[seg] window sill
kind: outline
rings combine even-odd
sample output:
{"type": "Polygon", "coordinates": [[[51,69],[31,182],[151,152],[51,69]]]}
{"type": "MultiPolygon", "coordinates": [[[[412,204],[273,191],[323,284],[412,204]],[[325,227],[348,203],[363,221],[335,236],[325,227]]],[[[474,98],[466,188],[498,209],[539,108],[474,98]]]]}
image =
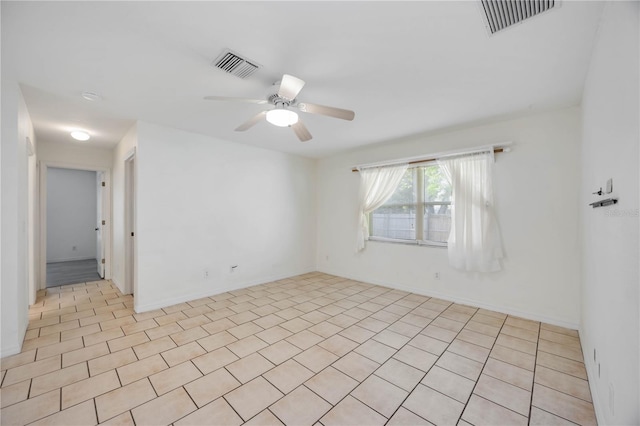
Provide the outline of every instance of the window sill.
{"type": "Polygon", "coordinates": [[[447,243],[442,243],[427,241],[405,240],[388,238],[380,237],[369,237],[368,241],[379,243],[385,243],[396,244],[417,246],[424,247],[443,248],[447,248],[447,243]]]}

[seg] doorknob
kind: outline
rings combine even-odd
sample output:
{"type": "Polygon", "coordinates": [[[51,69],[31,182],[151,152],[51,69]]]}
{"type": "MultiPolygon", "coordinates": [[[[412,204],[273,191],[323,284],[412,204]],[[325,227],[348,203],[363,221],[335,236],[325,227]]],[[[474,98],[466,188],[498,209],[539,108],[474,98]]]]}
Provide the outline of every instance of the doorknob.
{"type": "Polygon", "coordinates": [[[95,231],[98,231],[100,229],[97,227],[96,226],[95,231]]]}

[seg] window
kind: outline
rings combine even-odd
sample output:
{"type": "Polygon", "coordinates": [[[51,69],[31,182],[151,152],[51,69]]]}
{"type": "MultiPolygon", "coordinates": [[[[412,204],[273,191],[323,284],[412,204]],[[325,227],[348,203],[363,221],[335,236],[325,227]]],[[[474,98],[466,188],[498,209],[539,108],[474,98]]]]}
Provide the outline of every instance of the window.
{"type": "Polygon", "coordinates": [[[371,240],[381,240],[403,242],[412,242],[417,244],[446,245],[451,225],[451,185],[442,170],[437,164],[408,168],[391,198],[382,206],[369,214],[371,240]]]}

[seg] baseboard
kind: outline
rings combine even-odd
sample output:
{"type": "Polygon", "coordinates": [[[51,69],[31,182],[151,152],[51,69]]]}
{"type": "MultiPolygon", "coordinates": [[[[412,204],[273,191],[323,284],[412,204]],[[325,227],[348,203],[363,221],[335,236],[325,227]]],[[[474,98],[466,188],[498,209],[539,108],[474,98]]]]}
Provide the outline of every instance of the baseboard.
{"type": "Polygon", "coordinates": [[[20,353],[21,349],[21,346],[16,346],[14,345],[7,349],[3,348],[1,352],[0,353],[0,358],[4,358],[10,356],[20,353]]]}
{"type": "Polygon", "coordinates": [[[316,271],[316,267],[309,267],[294,272],[263,277],[236,283],[222,287],[217,288],[189,294],[174,298],[169,298],[154,302],[142,305],[136,305],[135,302],[137,300],[134,296],[134,312],[141,313],[170,306],[177,304],[215,295],[230,291],[237,290],[253,286],[283,279],[316,271]]]}
{"type": "Polygon", "coordinates": [[[24,329],[18,331],[18,336],[20,336],[19,341],[22,343],[16,344],[18,345],[13,345],[8,348],[3,348],[0,352],[0,358],[3,358],[20,353],[22,348],[22,344],[26,335],[27,330],[29,321],[28,322],[28,318],[25,324],[22,328],[24,329]]]}
{"type": "Polygon", "coordinates": [[[123,295],[128,293],[125,293],[124,291],[124,286],[122,286],[120,285],[115,277],[107,278],[105,273],[105,280],[109,279],[113,283],[116,285],[119,290],[123,295]]]}
{"type": "MultiPolygon", "coordinates": [[[[602,425],[606,424],[603,408],[603,404],[597,388],[595,385],[598,379],[597,372],[593,370],[594,366],[592,362],[587,362],[585,357],[585,368],[589,385],[596,418],[597,424],[602,425]]],[[[585,346],[585,339],[581,338],[586,334],[580,326],[578,331],[580,336],[580,342],[583,355],[590,353],[585,346]]]]}
{"type": "Polygon", "coordinates": [[[394,283],[373,280],[351,274],[347,274],[328,268],[318,268],[319,272],[335,275],[363,282],[405,291],[430,297],[434,297],[448,301],[472,306],[536,321],[558,326],[578,331],[579,325],[575,323],[527,311],[523,311],[503,306],[490,304],[470,298],[465,298],[439,292],[419,289],[394,283]]]}
{"type": "MultiPolygon", "coordinates": [[[[465,298],[435,291],[427,291],[393,283],[374,280],[326,268],[318,268],[310,267],[290,273],[264,277],[257,279],[245,281],[217,288],[166,299],[147,304],[134,306],[134,310],[138,313],[149,311],[222,293],[282,279],[307,273],[317,271],[350,279],[414,293],[445,300],[455,303],[459,303],[532,320],[575,330],[579,330],[579,324],[539,314],[534,312],[524,311],[503,306],[490,304],[470,298],[465,298]]],[[[118,282],[113,282],[120,288],[118,282]]]]}

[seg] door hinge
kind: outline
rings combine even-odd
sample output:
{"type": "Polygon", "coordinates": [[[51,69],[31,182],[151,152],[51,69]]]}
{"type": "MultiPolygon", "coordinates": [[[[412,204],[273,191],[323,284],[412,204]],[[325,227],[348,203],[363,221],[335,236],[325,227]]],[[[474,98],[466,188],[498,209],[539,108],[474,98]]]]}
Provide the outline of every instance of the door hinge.
{"type": "Polygon", "coordinates": [[[105,260],[104,257],[101,261],[102,264],[105,264],[105,260]]]}
{"type": "Polygon", "coordinates": [[[103,220],[101,221],[102,225],[106,225],[106,220],[103,220]]]}
{"type": "Polygon", "coordinates": [[[101,182],[101,186],[104,187],[106,186],[106,184],[103,180],[103,182],[101,182]]]}

